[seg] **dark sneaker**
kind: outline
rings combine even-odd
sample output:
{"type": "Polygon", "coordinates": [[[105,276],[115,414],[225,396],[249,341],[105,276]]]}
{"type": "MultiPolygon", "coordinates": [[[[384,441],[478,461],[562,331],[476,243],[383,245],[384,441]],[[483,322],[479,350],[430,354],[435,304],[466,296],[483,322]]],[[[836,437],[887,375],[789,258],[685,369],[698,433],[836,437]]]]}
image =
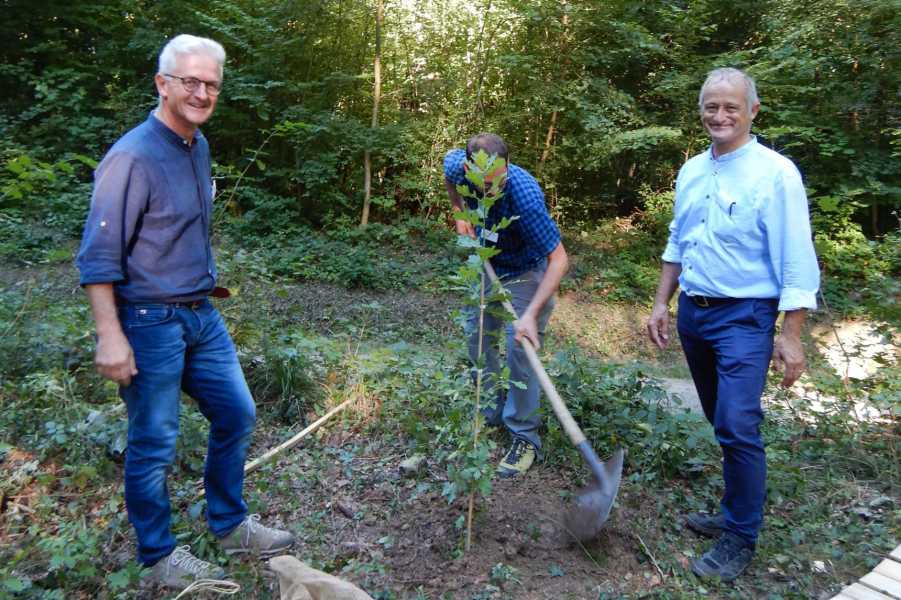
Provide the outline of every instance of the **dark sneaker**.
{"type": "Polygon", "coordinates": [[[516,476],[526,472],[532,465],[536,457],[536,450],[534,446],[525,440],[518,438],[514,440],[510,449],[498,466],[496,472],[501,478],[508,478],[516,476]]]}
{"type": "Polygon", "coordinates": [[[699,558],[694,559],[691,564],[693,573],[702,578],[713,578],[717,577],[724,582],[730,582],[737,578],[751,562],[755,550],[742,538],[728,531],[724,531],[713,547],[699,558]]]}
{"type": "Polygon", "coordinates": [[[154,583],[173,589],[184,589],[196,580],[205,579],[221,580],[225,578],[225,571],[192,555],[188,545],[175,548],[173,552],[158,561],[152,568],[145,580],[154,583]]]}
{"type": "Polygon", "coordinates": [[[685,522],[688,528],[704,536],[716,538],[720,536],[725,529],[725,520],[721,512],[713,515],[700,512],[694,512],[687,515],[685,522]]]}
{"type": "Polygon", "coordinates": [[[287,531],[266,527],[260,523],[260,514],[249,515],[236,529],[218,541],[228,555],[247,553],[264,558],[268,558],[279,554],[289,549],[295,542],[295,536],[287,531]]]}

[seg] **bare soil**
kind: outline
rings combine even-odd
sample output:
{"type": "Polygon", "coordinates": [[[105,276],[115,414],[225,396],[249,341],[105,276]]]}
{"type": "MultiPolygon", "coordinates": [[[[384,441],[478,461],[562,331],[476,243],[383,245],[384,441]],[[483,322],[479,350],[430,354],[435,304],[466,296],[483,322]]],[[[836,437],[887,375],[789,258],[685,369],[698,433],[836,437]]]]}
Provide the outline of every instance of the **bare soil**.
{"type": "MultiPolygon", "coordinates": [[[[305,505],[282,517],[286,523],[306,523],[315,514],[319,514],[317,534],[303,539],[294,554],[302,560],[331,560],[333,571],[370,591],[391,591],[399,598],[411,598],[420,591],[430,598],[516,598],[520,599],[597,598],[602,591],[612,597],[649,591],[661,583],[661,578],[643,552],[635,530],[635,521],[650,518],[649,503],[632,497],[634,491],[624,487],[616,509],[598,538],[584,545],[575,542],[561,526],[569,495],[575,492],[577,474],[539,463],[524,476],[510,480],[495,479],[489,499],[477,499],[471,548],[463,551],[465,532],[454,525],[467,508],[465,497],[449,504],[439,491],[446,478],[443,469],[426,467],[417,476],[405,479],[397,468],[403,459],[402,448],[391,443],[369,440],[364,453],[342,466],[334,465],[327,476],[312,488],[304,487],[305,505]],[[367,569],[365,565],[384,567],[367,569]]],[[[348,449],[356,441],[336,432],[316,445],[342,440],[348,449]]],[[[293,469],[287,457],[279,468],[282,474],[293,469]]],[[[499,460],[503,437],[497,432],[499,460]]]]}

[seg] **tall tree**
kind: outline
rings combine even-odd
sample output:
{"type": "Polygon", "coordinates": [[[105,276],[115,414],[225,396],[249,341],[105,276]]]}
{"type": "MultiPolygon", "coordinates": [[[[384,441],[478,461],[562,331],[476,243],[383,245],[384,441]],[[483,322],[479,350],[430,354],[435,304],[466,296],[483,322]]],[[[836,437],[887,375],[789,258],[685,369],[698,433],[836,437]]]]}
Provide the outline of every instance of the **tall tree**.
{"type": "MultiPolygon", "coordinates": [[[[381,32],[383,17],[383,0],[376,0],[375,37],[374,76],[373,103],[371,126],[374,131],[378,126],[378,120],[381,89],[381,32]]],[[[360,226],[364,227],[368,224],[371,198],[371,151],[368,145],[364,153],[364,202],[360,226]]]]}

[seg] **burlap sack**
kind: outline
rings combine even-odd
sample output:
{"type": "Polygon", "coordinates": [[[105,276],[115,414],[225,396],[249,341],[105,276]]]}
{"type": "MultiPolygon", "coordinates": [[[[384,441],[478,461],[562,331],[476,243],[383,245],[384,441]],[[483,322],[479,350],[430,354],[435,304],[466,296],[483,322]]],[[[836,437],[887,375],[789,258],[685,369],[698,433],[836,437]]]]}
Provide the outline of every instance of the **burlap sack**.
{"type": "Polygon", "coordinates": [[[309,567],[294,557],[285,555],[272,558],[269,562],[270,568],[278,575],[281,600],[373,600],[370,596],[357,587],[350,583],[328,574],[309,567]]]}

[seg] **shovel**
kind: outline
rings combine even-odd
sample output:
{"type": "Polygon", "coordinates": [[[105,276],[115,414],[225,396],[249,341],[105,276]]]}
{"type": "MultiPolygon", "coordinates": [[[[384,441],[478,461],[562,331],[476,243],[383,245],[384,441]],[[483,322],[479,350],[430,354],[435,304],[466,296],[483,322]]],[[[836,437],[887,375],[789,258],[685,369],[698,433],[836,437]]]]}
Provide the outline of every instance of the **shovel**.
{"type": "MultiPolygon", "coordinates": [[[[587,541],[596,537],[609,516],[621,482],[624,453],[622,448],[617,449],[607,461],[601,461],[568,410],[564,402],[557,392],[541,362],[534,347],[528,338],[524,337],[520,342],[531,366],[538,377],[542,388],[548,398],[557,417],[574,446],[578,449],[594,478],[594,482],[577,493],[572,506],[564,516],[564,524],[569,533],[580,541],[587,541]]],[[[494,284],[500,285],[499,280],[490,263],[485,260],[485,270],[494,284]]],[[[507,299],[502,302],[505,309],[518,319],[517,315],[512,305],[507,299]]]]}

